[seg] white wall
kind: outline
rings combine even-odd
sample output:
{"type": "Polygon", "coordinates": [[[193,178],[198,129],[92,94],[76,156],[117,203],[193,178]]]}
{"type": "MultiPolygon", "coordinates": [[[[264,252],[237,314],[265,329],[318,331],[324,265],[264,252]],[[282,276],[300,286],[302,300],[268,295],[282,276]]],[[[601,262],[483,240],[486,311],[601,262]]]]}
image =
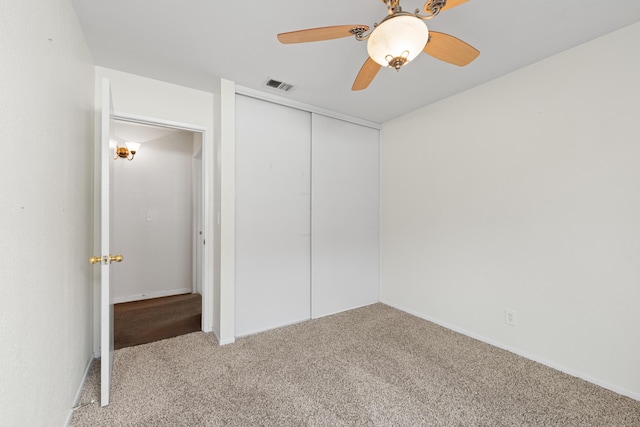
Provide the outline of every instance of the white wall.
{"type": "Polygon", "coordinates": [[[189,88],[128,73],[103,67],[96,66],[96,79],[104,77],[110,78],[113,98],[114,111],[140,115],[170,121],[192,124],[212,128],[213,120],[213,94],[211,93],[189,88]]]}
{"type": "Polygon", "coordinates": [[[635,24],[383,125],[382,138],[382,301],[583,377],[640,400],[640,186],[639,102],[640,50],[640,24],[635,24]],[[505,307],[517,311],[517,327],[504,324],[505,307]]]}
{"type": "Polygon", "coordinates": [[[235,218],[235,82],[223,79],[216,80],[215,101],[215,153],[216,163],[214,184],[215,204],[217,208],[215,223],[216,235],[220,237],[214,241],[215,250],[218,255],[215,259],[214,295],[214,306],[219,315],[214,319],[213,330],[218,337],[221,344],[227,344],[235,341],[235,218]]]}
{"type": "MultiPolygon", "coordinates": [[[[213,134],[213,94],[111,69],[95,66],[96,82],[98,86],[103,77],[110,79],[114,110],[116,114],[121,113],[170,122],[192,125],[206,130],[203,156],[209,164],[214,165],[213,134]]],[[[213,212],[213,170],[205,170],[205,180],[208,184],[205,190],[205,207],[209,212],[213,212]]],[[[220,255],[214,253],[211,246],[205,246],[206,270],[213,271],[214,257],[220,255]]],[[[207,317],[206,312],[211,310],[204,310],[203,315],[203,327],[205,331],[210,331],[215,320],[207,317]]],[[[207,243],[215,240],[213,224],[209,223],[205,230],[207,243]]],[[[203,305],[209,304],[213,306],[213,295],[207,295],[207,284],[203,288],[203,305]]],[[[99,338],[99,318],[95,318],[95,335],[99,338]]],[[[212,282],[214,278],[205,276],[204,281],[212,282]]],[[[99,106],[101,101],[98,94],[95,105],[99,106]]],[[[93,285],[96,290],[99,285],[96,280],[93,285]]],[[[96,340],[95,346],[96,352],[99,345],[96,340]]],[[[218,316],[217,310],[214,315],[218,316]]]]}
{"type": "Polygon", "coordinates": [[[2,3],[0,17],[0,118],[0,142],[2,149],[0,160],[0,373],[0,425],[59,426],[66,422],[84,373],[92,356],[92,308],[91,267],[87,261],[92,254],[92,243],[93,64],[71,4],[65,0],[50,2],[24,0],[2,3]]]}
{"type": "MultiPolygon", "coordinates": [[[[137,139],[143,142],[133,161],[117,159],[114,163],[114,209],[113,252],[126,256],[124,262],[112,265],[111,274],[113,298],[116,303],[192,292],[193,224],[192,176],[193,156],[193,133],[186,131],[176,131],[150,139],[137,139]]],[[[115,134],[118,128],[116,123],[115,134]]]]}

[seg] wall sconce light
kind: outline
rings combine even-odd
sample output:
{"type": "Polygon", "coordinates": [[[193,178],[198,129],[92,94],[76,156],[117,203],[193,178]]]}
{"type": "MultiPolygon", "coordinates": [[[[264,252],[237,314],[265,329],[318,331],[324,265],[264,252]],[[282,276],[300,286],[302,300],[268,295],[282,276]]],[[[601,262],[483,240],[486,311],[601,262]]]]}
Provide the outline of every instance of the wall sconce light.
{"type": "Polygon", "coordinates": [[[134,158],[136,153],[139,149],[141,143],[133,142],[126,142],[124,147],[116,146],[115,151],[116,155],[113,159],[124,158],[130,161],[134,158]]]}

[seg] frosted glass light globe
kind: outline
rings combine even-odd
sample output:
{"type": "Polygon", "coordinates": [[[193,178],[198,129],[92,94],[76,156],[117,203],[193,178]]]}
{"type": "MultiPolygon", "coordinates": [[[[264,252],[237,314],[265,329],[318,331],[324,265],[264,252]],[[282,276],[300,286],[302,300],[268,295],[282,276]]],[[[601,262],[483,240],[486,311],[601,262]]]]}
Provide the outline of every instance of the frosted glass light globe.
{"type": "Polygon", "coordinates": [[[424,22],[415,16],[407,15],[393,17],[383,22],[377,27],[373,31],[368,39],[367,48],[369,56],[377,63],[386,67],[390,66],[390,59],[401,57],[405,58],[406,62],[410,62],[424,49],[429,37],[428,29],[424,22]]]}
{"type": "Polygon", "coordinates": [[[126,142],[126,145],[129,150],[133,152],[137,152],[139,149],[141,145],[140,143],[136,142],[126,142]]]}

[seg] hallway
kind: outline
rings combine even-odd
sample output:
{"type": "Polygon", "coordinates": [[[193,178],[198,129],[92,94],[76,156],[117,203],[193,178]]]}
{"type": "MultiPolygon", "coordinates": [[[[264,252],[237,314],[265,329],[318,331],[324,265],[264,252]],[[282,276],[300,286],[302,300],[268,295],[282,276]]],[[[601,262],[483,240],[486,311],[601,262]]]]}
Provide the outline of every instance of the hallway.
{"type": "Polygon", "coordinates": [[[201,330],[201,314],[202,298],[200,294],[191,294],[186,294],[115,304],[114,309],[114,348],[118,349],[157,341],[201,330]]]}

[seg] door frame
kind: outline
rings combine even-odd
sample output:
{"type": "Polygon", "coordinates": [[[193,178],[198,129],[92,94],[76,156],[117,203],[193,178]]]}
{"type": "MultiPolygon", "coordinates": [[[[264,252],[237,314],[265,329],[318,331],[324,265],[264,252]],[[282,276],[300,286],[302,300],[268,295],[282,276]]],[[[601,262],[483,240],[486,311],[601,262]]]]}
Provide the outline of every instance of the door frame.
{"type": "Polygon", "coordinates": [[[213,159],[214,147],[207,143],[207,137],[212,130],[203,126],[120,112],[114,111],[112,120],[142,124],[200,133],[202,140],[202,162],[201,185],[203,244],[200,261],[202,266],[202,311],[201,328],[203,332],[213,332],[213,281],[214,275],[213,252],[214,230],[213,223],[214,201],[213,192],[212,173],[215,166],[213,159]]]}
{"type": "Polygon", "coordinates": [[[192,258],[192,293],[202,292],[202,283],[203,285],[202,274],[203,269],[202,260],[202,246],[199,241],[204,238],[204,232],[203,228],[204,224],[203,212],[204,208],[203,204],[204,194],[203,190],[202,149],[204,135],[200,133],[200,149],[191,157],[192,171],[192,235],[197,237],[192,242],[193,257],[192,258]]]}

